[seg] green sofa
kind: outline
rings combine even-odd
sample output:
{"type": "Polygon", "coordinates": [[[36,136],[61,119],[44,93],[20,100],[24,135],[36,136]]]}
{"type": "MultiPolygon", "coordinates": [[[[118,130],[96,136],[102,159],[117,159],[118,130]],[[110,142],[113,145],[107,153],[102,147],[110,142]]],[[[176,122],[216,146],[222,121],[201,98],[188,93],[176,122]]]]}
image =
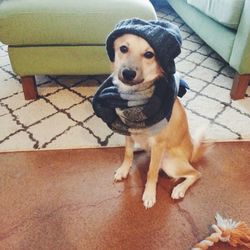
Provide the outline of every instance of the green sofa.
{"type": "Polygon", "coordinates": [[[177,13],[200,37],[224,59],[228,62],[230,66],[236,70],[236,73],[231,91],[231,97],[233,100],[244,98],[246,90],[250,81],[250,0],[223,0],[219,1],[215,0],[160,0],[161,2],[167,1],[177,13]]]}
{"type": "Polygon", "coordinates": [[[81,0],[77,0],[73,1],[69,0],[20,0],[16,1],[8,0],[0,0],[0,41],[8,46],[9,55],[12,67],[15,73],[20,76],[24,92],[25,99],[36,99],[38,95],[35,80],[35,75],[75,75],[106,74],[110,73],[110,68],[108,58],[105,51],[105,42],[107,34],[111,31],[119,20],[133,17],[137,17],[145,19],[156,19],[156,13],[151,3],[147,0],[93,0],[89,1],[81,0]]]}

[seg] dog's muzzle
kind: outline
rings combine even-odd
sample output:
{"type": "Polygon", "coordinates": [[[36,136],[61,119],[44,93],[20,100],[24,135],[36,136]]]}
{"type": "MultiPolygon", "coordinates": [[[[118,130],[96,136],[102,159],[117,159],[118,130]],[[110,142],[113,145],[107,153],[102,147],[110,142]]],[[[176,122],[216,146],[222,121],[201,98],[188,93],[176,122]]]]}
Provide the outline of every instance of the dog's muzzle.
{"type": "Polygon", "coordinates": [[[124,80],[129,82],[135,79],[136,75],[136,71],[132,69],[131,69],[126,68],[122,70],[122,75],[124,80]]]}
{"type": "Polygon", "coordinates": [[[136,79],[137,73],[136,71],[130,68],[123,68],[121,72],[120,77],[119,77],[122,82],[129,85],[135,85],[140,83],[144,81],[142,80],[140,80],[136,79]]]}

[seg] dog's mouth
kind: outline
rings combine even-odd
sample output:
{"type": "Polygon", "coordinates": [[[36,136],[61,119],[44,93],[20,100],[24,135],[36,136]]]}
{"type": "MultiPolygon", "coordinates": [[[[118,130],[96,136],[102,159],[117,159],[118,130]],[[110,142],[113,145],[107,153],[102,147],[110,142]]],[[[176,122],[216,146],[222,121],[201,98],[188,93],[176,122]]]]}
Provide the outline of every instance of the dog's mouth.
{"type": "Polygon", "coordinates": [[[125,84],[130,86],[137,85],[143,82],[144,80],[145,79],[141,78],[137,71],[132,68],[127,67],[120,69],[118,76],[119,80],[125,84]]]}
{"type": "Polygon", "coordinates": [[[118,76],[119,80],[126,85],[132,86],[140,84],[144,82],[144,79],[131,80],[127,80],[120,76],[118,76]]]}

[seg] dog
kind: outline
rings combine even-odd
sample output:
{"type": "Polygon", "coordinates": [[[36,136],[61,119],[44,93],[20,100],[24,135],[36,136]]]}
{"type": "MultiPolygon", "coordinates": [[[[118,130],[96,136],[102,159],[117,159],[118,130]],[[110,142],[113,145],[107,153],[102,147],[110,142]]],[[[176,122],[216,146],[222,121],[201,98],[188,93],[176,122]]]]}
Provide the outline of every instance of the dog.
{"type": "MultiPolygon", "coordinates": [[[[145,188],[142,198],[143,203],[146,209],[151,208],[156,202],[156,190],[158,178],[158,174],[161,169],[169,176],[177,180],[184,177],[184,180],[173,189],[171,196],[174,199],[178,199],[183,198],[187,190],[201,177],[201,173],[194,168],[191,164],[199,160],[206,150],[206,146],[202,142],[202,134],[196,141],[192,141],[189,131],[187,119],[184,108],[177,96],[174,102],[170,120],[156,133],[152,134],[148,128],[136,129],[128,136],[126,136],[124,160],[121,165],[116,171],[114,175],[114,181],[121,181],[128,177],[129,171],[132,165],[134,152],[134,147],[136,143],[143,149],[150,152],[150,161],[145,188]]],[[[114,40],[114,51],[115,55],[112,64],[112,76],[119,92],[125,95],[136,95],[142,88],[151,89],[147,87],[164,73],[156,58],[154,50],[145,39],[134,34],[125,34],[114,40]]],[[[124,118],[122,109],[116,108],[117,115],[123,120],[124,118]]]]}

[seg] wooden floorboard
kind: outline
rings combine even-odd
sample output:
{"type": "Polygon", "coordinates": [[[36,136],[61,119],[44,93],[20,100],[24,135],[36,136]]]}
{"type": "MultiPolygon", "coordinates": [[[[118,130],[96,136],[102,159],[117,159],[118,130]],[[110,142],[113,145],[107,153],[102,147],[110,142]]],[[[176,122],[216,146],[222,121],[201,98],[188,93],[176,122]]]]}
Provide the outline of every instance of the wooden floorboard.
{"type": "MultiPolygon", "coordinates": [[[[170,196],[172,188],[177,184],[164,174],[160,173],[157,191],[157,204],[152,208],[145,211],[141,199],[146,177],[149,159],[145,153],[136,153],[135,161],[128,178],[123,182],[113,183],[113,173],[122,161],[123,155],[123,148],[44,151],[30,152],[0,153],[0,249],[87,249],[105,249],[157,250],[161,249],[180,250],[190,249],[196,242],[201,240],[211,232],[210,227],[214,222],[214,216],[217,211],[226,217],[231,217],[236,220],[243,220],[250,225],[250,142],[234,142],[230,143],[216,143],[212,151],[194,166],[202,173],[202,177],[186,194],[183,200],[173,201],[170,196]]],[[[213,249],[236,249],[223,243],[218,243],[213,249]]],[[[237,249],[247,249],[239,246],[237,249]]]]}

